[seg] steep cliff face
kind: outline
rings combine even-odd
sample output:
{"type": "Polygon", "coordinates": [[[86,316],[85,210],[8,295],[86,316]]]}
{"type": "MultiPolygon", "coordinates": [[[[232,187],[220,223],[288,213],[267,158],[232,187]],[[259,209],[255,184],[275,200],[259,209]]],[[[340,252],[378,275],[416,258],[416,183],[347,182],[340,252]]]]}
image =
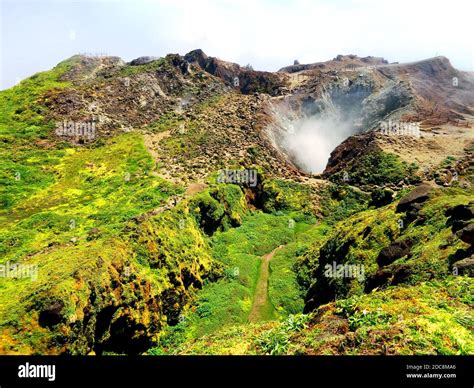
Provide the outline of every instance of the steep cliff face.
{"type": "Polygon", "coordinates": [[[472,74],[454,69],[446,58],[439,57],[408,64],[389,64],[381,60],[361,58],[354,56],[341,56],[334,60],[322,63],[290,66],[279,71],[290,76],[290,86],[284,98],[271,100],[271,113],[275,119],[268,129],[274,145],[305,172],[330,173],[343,169],[357,153],[371,152],[373,147],[396,154],[410,163],[415,159],[421,169],[432,169],[453,152],[459,157],[462,148],[468,148],[472,137],[469,127],[473,123],[472,110],[474,98],[472,74]],[[418,127],[418,133],[399,133],[394,136],[381,136],[373,142],[374,134],[361,137],[361,133],[381,131],[384,127],[405,126],[409,124],[418,127]],[[453,141],[464,143],[464,147],[451,146],[453,141]],[[329,156],[332,151],[347,138],[349,139],[329,156]],[[402,157],[407,150],[411,155],[407,158],[402,157]],[[352,149],[346,154],[345,149],[352,149]]]}

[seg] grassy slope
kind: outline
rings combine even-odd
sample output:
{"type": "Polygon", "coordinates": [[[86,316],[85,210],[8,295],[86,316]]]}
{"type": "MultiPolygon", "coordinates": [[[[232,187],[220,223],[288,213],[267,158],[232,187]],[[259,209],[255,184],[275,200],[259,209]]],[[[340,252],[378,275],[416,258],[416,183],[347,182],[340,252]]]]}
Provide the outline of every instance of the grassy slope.
{"type": "Polygon", "coordinates": [[[296,223],[295,228],[295,238],[282,249],[277,251],[270,264],[271,275],[269,285],[269,298],[281,317],[299,313],[303,310],[304,304],[303,298],[305,291],[298,283],[297,272],[298,260],[314,241],[322,240],[329,229],[327,223],[319,223],[316,225],[311,225],[304,223],[296,223]]]}
{"type": "MultiPolygon", "coordinates": [[[[192,284],[183,285],[183,279],[195,279],[212,270],[209,245],[184,205],[172,215],[160,214],[138,228],[132,218],[165,204],[171,196],[182,193],[183,189],[156,176],[154,162],[144,147],[142,135],[136,133],[124,134],[87,147],[74,147],[50,137],[54,127],[44,119],[45,108],[40,103],[42,93],[71,86],[57,80],[72,65],[66,61],[51,71],[39,74],[0,94],[0,155],[2,159],[0,170],[2,210],[0,214],[0,237],[1,265],[7,262],[38,265],[38,280],[0,278],[0,318],[2,351],[12,353],[53,353],[61,350],[63,342],[69,352],[82,354],[87,348],[83,342],[94,340],[84,333],[83,338],[75,338],[74,327],[81,331],[86,309],[96,315],[103,307],[120,305],[112,320],[124,315],[157,331],[159,322],[174,314],[168,305],[174,306],[173,297],[166,303],[160,293],[172,287],[179,297],[175,308],[180,309],[185,300],[183,296],[192,284]],[[51,330],[38,324],[38,313],[57,299],[65,304],[61,314],[63,322],[51,330]],[[165,241],[158,253],[148,241],[150,235],[165,241]],[[157,254],[166,259],[166,265],[157,267],[155,263],[157,254]],[[137,236],[146,244],[144,249],[135,245],[137,236]],[[156,301],[156,306],[148,306],[148,299],[156,301]],[[124,268],[133,275],[124,275],[124,268]],[[188,238],[181,238],[184,232],[188,238]]],[[[85,319],[93,325],[95,317],[85,319]]]]}
{"type": "Polygon", "coordinates": [[[473,301],[471,292],[472,282],[469,278],[449,276],[445,279],[431,282],[423,282],[416,286],[405,286],[395,287],[358,298],[351,298],[323,306],[315,314],[291,316],[282,322],[273,321],[265,323],[225,328],[216,334],[205,336],[179,349],[180,354],[317,354],[321,355],[342,354],[444,354],[465,355],[474,353],[474,341],[472,337],[472,319],[471,306],[473,301]]]}
{"type": "Polygon", "coordinates": [[[1,208],[6,210],[14,206],[18,202],[50,184],[54,181],[54,173],[52,169],[64,155],[64,151],[60,149],[50,150],[37,146],[53,129],[53,124],[45,121],[44,116],[46,109],[38,103],[43,93],[50,90],[59,90],[71,86],[67,83],[58,81],[59,77],[69,68],[70,64],[65,62],[48,72],[40,73],[7,90],[0,92],[0,157],[2,161],[0,165],[0,200],[1,208]]]}
{"type": "MultiPolygon", "coordinates": [[[[164,204],[169,196],[183,191],[152,174],[153,164],[143,145],[143,141],[139,135],[127,134],[109,141],[105,146],[96,148],[65,149],[63,157],[52,168],[55,178],[50,185],[38,190],[27,199],[17,201],[16,205],[2,213],[2,223],[0,227],[0,237],[2,253],[2,262],[38,264],[38,281],[32,282],[27,279],[0,279],[1,295],[2,300],[0,314],[3,324],[12,325],[25,311],[29,311],[28,299],[43,292],[60,296],[62,300],[69,300],[69,290],[77,289],[86,280],[98,284],[105,284],[110,280],[108,274],[102,279],[96,279],[93,268],[100,258],[104,259],[104,273],[108,272],[107,265],[116,262],[116,267],[121,267],[131,254],[129,247],[123,245],[123,231],[128,220],[146,211],[164,204]],[[26,302],[18,304],[18,295],[22,295],[26,302]],[[83,272],[80,276],[74,275],[79,270],[83,272]]],[[[144,277],[151,276],[149,280],[156,285],[156,293],[163,289],[156,281],[164,276],[154,277],[143,272],[144,277]]],[[[72,298],[67,315],[75,316],[74,298],[72,298]]],[[[84,295],[77,297],[85,302],[91,290],[83,288],[84,295]]],[[[34,326],[34,312],[30,311],[29,323],[34,326]]]]}
{"type": "Polygon", "coordinates": [[[281,254],[276,260],[270,279],[270,299],[272,303],[265,312],[263,320],[272,320],[284,315],[293,308],[302,308],[302,297],[299,292],[294,273],[291,270],[291,263],[295,261],[293,255],[295,248],[303,239],[301,235],[309,232],[311,219],[303,219],[293,225],[291,215],[279,215],[260,213],[255,213],[244,217],[242,226],[214,235],[212,239],[212,255],[225,266],[225,278],[215,283],[207,284],[197,295],[196,304],[184,315],[181,324],[169,329],[169,333],[161,339],[161,346],[151,353],[174,352],[177,345],[218,331],[225,327],[247,322],[259,273],[260,257],[284,243],[288,247],[281,250],[281,254]]]}
{"type": "MultiPolygon", "coordinates": [[[[423,225],[411,225],[401,232],[396,221],[402,215],[394,214],[394,204],[378,209],[366,210],[341,221],[312,247],[303,251],[298,260],[299,276],[308,283],[318,262],[318,249],[326,242],[336,239],[355,239],[346,258],[339,258],[338,262],[364,263],[367,275],[372,275],[377,269],[376,258],[380,250],[390,242],[389,238],[410,237],[416,240],[410,259],[403,258],[395,262],[394,266],[402,264],[409,266],[411,274],[404,284],[384,287],[365,295],[359,282],[342,283],[337,280],[329,286],[337,288],[339,296],[338,301],[321,306],[317,311],[308,315],[298,315],[279,322],[232,327],[196,340],[179,349],[181,353],[190,354],[204,353],[209,354],[231,353],[239,354],[471,354],[474,350],[474,339],[472,335],[473,320],[471,307],[474,300],[472,295],[473,279],[466,276],[453,276],[449,270],[449,257],[459,248],[464,248],[465,244],[453,236],[444,214],[445,210],[458,204],[467,203],[473,197],[468,190],[454,188],[438,190],[424,206],[421,212],[427,219],[423,225]],[[368,225],[373,227],[367,238],[362,237],[368,225]],[[305,266],[310,269],[306,272],[300,269],[305,266]]],[[[314,229],[314,233],[322,233],[314,229]]]]}
{"type": "MultiPolygon", "coordinates": [[[[150,217],[139,223],[129,222],[135,217],[165,204],[170,196],[182,193],[183,189],[155,176],[155,167],[143,144],[142,135],[135,133],[123,134],[86,147],[73,147],[66,143],[50,141],[52,125],[45,122],[41,110],[27,118],[16,106],[25,106],[34,112],[43,91],[70,86],[57,80],[70,64],[63,64],[53,71],[41,74],[0,95],[3,100],[2,133],[3,142],[2,155],[6,162],[3,166],[2,178],[5,190],[1,194],[3,205],[0,228],[2,263],[38,264],[38,278],[34,283],[27,279],[0,279],[1,296],[0,323],[2,327],[2,350],[9,353],[52,352],[60,351],[63,342],[71,353],[81,353],[86,349],[84,343],[67,344],[75,334],[70,325],[82,321],[91,296],[97,292],[112,292],[100,297],[96,313],[106,306],[132,304],[135,308],[120,307],[113,317],[127,315],[144,324],[163,319],[150,313],[144,303],[149,298],[161,299],[160,294],[169,288],[177,290],[162,315],[169,321],[177,318],[185,301],[180,293],[192,289],[192,284],[184,284],[190,272],[198,288],[201,281],[199,272],[212,271],[211,255],[227,269],[225,279],[216,283],[209,283],[199,295],[195,311],[191,311],[187,321],[200,317],[190,332],[199,335],[211,332],[224,323],[246,322],[259,269],[260,256],[289,241],[302,230],[309,227],[302,221],[289,228],[289,215],[256,214],[247,216],[242,228],[226,230],[241,223],[245,207],[240,189],[231,186],[212,188],[184,202],[171,211],[150,217]],[[61,327],[50,330],[37,324],[39,311],[56,299],[64,302],[61,327]],[[214,222],[220,231],[210,240],[198,229],[214,222]],[[212,307],[212,320],[200,319],[212,307]],[[131,277],[124,276],[125,267],[132,273],[131,277]],[[56,341],[56,346],[50,347],[51,340],[56,341]],[[113,283],[116,289],[107,291],[113,283]],[[240,275],[233,275],[236,267],[240,275]]],[[[293,303],[301,307],[302,300],[287,262],[277,257],[273,271],[284,273],[278,284],[271,283],[270,288],[279,312],[294,309],[293,303]],[[280,291],[294,293],[289,300],[279,295],[280,291]]],[[[280,208],[290,209],[302,201],[299,196],[283,196],[287,183],[268,183],[267,207],[272,210],[280,208]]],[[[277,313],[271,305],[266,319],[274,318],[277,313]]]]}

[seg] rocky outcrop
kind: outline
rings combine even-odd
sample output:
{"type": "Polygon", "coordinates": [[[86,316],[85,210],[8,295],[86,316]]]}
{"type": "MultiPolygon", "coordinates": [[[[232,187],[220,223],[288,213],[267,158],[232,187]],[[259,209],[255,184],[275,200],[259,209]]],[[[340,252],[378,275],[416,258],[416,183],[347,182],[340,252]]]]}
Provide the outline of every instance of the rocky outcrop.
{"type": "Polygon", "coordinates": [[[52,327],[64,321],[65,319],[63,312],[65,305],[63,301],[59,299],[60,300],[55,300],[44,306],[39,313],[39,317],[38,322],[41,327],[52,327]]]}
{"type": "Polygon", "coordinates": [[[445,211],[445,215],[448,217],[446,225],[451,226],[451,230],[454,235],[469,246],[457,249],[455,253],[450,256],[449,260],[451,269],[454,271],[464,274],[466,273],[472,276],[472,263],[474,251],[474,201],[471,201],[467,204],[463,204],[452,207],[445,211]]]}
{"type": "Polygon", "coordinates": [[[202,50],[198,49],[190,52],[184,56],[184,60],[221,79],[230,87],[239,90],[245,94],[252,94],[256,92],[262,93],[266,93],[270,95],[277,95],[282,87],[286,86],[286,78],[282,75],[270,72],[256,71],[250,68],[242,67],[238,64],[224,61],[214,57],[207,56],[202,50]]]}
{"type": "Polygon", "coordinates": [[[375,57],[371,56],[365,57],[359,57],[356,55],[338,55],[333,59],[326,62],[322,62],[306,64],[301,64],[297,63],[290,66],[284,67],[278,70],[278,72],[293,73],[302,71],[306,70],[321,69],[330,70],[334,70],[346,68],[354,69],[358,67],[372,66],[388,64],[388,61],[381,57],[375,57]]]}
{"type": "Polygon", "coordinates": [[[48,118],[54,122],[93,122],[96,128],[94,139],[115,134],[119,131],[128,131],[152,124],[164,114],[189,108],[208,99],[228,92],[226,85],[218,78],[207,75],[198,68],[191,69],[191,65],[179,55],[172,54],[158,60],[153,57],[144,57],[138,58],[127,65],[107,57],[102,58],[74,57],[69,60],[69,69],[63,77],[77,87],[48,91],[42,98],[42,102],[48,110],[48,118]],[[108,80],[104,87],[104,79],[108,80]]]}
{"type": "Polygon", "coordinates": [[[334,263],[343,264],[351,246],[355,241],[351,239],[344,241],[343,242],[336,238],[330,240],[319,249],[319,263],[312,277],[317,280],[309,289],[305,298],[305,306],[304,311],[307,312],[313,311],[317,307],[334,299],[337,293],[337,286],[332,278],[325,276],[326,265],[332,266],[334,263]]]}
{"type": "Polygon", "coordinates": [[[331,153],[326,168],[323,173],[323,177],[328,177],[336,173],[344,170],[348,170],[352,162],[363,154],[380,150],[374,141],[374,136],[370,133],[365,134],[353,135],[339,145],[331,153]]]}

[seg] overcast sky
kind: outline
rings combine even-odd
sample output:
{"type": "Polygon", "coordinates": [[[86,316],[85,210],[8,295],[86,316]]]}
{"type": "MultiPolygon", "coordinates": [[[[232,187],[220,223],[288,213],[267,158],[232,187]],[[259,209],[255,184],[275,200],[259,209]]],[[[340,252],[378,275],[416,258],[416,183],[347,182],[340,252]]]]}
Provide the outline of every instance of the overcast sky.
{"type": "Polygon", "coordinates": [[[250,63],[257,70],[276,70],[298,59],[302,64],[333,59],[337,54],[349,54],[382,56],[391,61],[407,62],[440,55],[448,57],[454,66],[462,70],[474,71],[474,59],[472,22],[474,7],[473,0],[273,0],[196,0],[192,1],[168,0],[81,1],[62,0],[43,1],[1,0],[0,89],[7,88],[36,72],[49,69],[59,62],[77,53],[103,53],[119,56],[128,61],[142,55],[163,56],[169,53],[185,53],[196,48],[202,48],[207,54],[244,65],[250,63]]]}

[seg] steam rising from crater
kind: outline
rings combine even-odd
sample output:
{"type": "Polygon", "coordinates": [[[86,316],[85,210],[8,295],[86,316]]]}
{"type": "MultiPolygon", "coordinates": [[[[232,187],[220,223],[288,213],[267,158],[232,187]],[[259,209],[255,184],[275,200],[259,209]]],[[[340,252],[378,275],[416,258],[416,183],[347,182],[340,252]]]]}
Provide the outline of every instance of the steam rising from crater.
{"type": "Polygon", "coordinates": [[[279,128],[278,145],[301,170],[312,173],[321,173],[325,168],[331,153],[336,147],[348,137],[356,132],[353,118],[345,111],[345,116],[330,100],[326,100],[319,109],[304,109],[300,107],[291,107],[286,103],[273,107],[273,114],[276,119],[279,128]]]}
{"type": "Polygon", "coordinates": [[[305,171],[313,173],[319,173],[324,170],[331,152],[343,141],[354,132],[352,122],[341,120],[339,116],[331,114],[320,116],[313,116],[302,118],[290,124],[289,130],[284,133],[283,138],[282,145],[292,157],[296,165],[305,171]]]}

